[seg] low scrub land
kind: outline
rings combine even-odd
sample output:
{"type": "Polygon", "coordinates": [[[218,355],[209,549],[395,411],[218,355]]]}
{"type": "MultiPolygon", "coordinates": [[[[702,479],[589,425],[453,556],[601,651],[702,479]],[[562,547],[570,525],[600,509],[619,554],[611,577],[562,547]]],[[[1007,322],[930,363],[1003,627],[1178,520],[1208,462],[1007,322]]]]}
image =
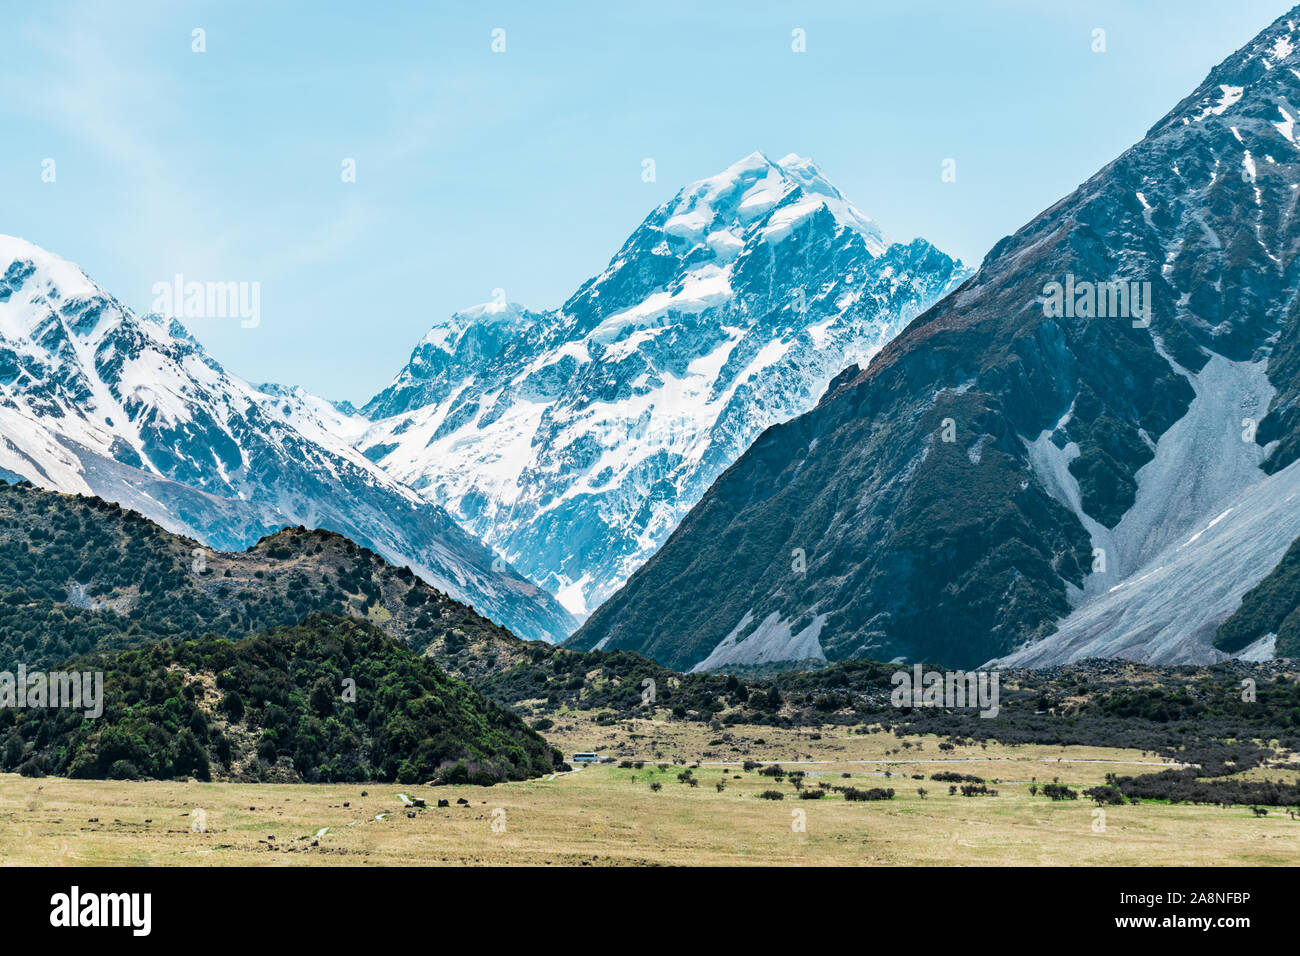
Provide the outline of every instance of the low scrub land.
{"type": "MultiPolygon", "coordinates": [[[[720,734],[699,723],[639,720],[600,725],[588,713],[561,714],[547,737],[567,752],[594,749],[612,760],[569,773],[491,786],[405,787],[393,784],[268,784],[42,779],[0,774],[0,862],[17,864],[322,865],[644,865],[648,864],[961,865],[1185,865],[1206,864],[1281,865],[1300,863],[1300,823],[1288,808],[1166,802],[1162,799],[1098,803],[1086,791],[1107,787],[1107,777],[1165,773],[1176,767],[1148,752],[1101,747],[975,744],[939,748],[944,738],[850,731],[834,727],[791,729],[739,724],[720,734]]],[[[1259,780],[1295,776],[1296,765],[1259,766],[1240,776],[1259,780]]]]}

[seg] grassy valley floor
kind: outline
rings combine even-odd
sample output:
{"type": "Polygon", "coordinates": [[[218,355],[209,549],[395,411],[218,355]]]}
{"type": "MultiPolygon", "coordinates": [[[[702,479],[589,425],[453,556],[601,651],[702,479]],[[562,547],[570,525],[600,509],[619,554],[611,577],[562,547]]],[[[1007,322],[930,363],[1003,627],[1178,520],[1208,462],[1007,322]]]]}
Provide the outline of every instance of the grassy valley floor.
{"type": "MultiPolygon", "coordinates": [[[[938,737],[899,738],[890,733],[854,734],[829,726],[817,731],[739,725],[720,732],[698,723],[639,720],[600,726],[582,712],[559,715],[546,737],[567,752],[595,749],[616,761],[538,780],[485,787],[406,787],[394,784],[247,784],[89,781],[0,775],[0,865],[748,865],[1294,865],[1300,862],[1300,822],[1276,807],[1259,817],[1248,807],[1173,805],[1155,802],[1105,807],[1104,825],[1087,796],[1055,802],[1030,788],[1058,781],[1076,790],[1101,784],[1107,773],[1144,774],[1173,764],[1139,751],[1091,747],[977,745],[940,751],[938,737]],[[815,800],[799,799],[791,780],[742,769],[746,759],[804,772],[803,787],[893,788],[893,800],[849,802],[837,791],[815,800]],[[978,776],[998,795],[965,797],[929,776],[941,772],[978,776]],[[428,808],[409,810],[398,795],[426,799],[428,808]],[[760,799],[765,789],[784,793],[782,800],[760,799]],[[677,779],[689,769],[696,787],[677,779]]],[[[1295,763],[1250,771],[1253,776],[1294,775],[1295,763]]]]}

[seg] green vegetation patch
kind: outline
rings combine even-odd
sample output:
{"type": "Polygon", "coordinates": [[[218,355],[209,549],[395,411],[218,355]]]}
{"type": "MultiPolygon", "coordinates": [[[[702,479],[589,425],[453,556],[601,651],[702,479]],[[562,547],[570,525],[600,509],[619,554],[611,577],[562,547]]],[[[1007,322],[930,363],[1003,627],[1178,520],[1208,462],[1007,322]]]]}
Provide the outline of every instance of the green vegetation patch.
{"type": "Polygon", "coordinates": [[[5,770],[86,778],[175,778],[306,781],[381,781],[491,784],[549,774],[560,755],[521,720],[366,622],[318,614],[300,624],[237,641],[211,636],[85,656],[63,669],[104,671],[104,712],[97,720],[70,709],[0,709],[0,763],[5,770]]]}

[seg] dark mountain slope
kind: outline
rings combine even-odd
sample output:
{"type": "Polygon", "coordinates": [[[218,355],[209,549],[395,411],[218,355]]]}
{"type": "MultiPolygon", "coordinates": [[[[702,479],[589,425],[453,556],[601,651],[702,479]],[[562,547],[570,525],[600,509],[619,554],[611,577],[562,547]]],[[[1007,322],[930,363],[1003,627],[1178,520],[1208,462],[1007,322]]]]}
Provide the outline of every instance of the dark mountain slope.
{"type": "MultiPolygon", "coordinates": [[[[814,411],[768,431],[720,478],[655,557],[591,618],[567,646],[638,649],[673,667],[715,667],[784,658],[906,657],[971,667],[1051,632],[1079,597],[1109,590],[1214,515],[1239,490],[1294,461],[1300,444],[1280,438],[1297,412],[1295,207],[1300,161],[1290,119],[1300,114],[1299,42],[1292,13],[1227,60],[1134,147],[991,251],[975,277],[916,320],[863,370],[850,369],[836,379],[814,411]],[[1098,315],[1098,307],[1055,311],[1046,306],[1050,284],[1112,282],[1150,283],[1150,309],[1098,315]],[[1188,437],[1187,454],[1157,454],[1159,441],[1198,401],[1205,428],[1188,437]],[[1243,419],[1263,420],[1256,434],[1207,456],[1193,439],[1242,431],[1243,419]],[[1094,571],[1094,546],[1104,551],[1105,570],[1094,571]]],[[[1264,567],[1240,570],[1262,576],[1281,555],[1254,557],[1264,567]]]]}
{"type": "Polygon", "coordinates": [[[1300,539],[1296,539],[1273,571],[1246,594],[1238,610],[1221,625],[1216,635],[1215,646],[1228,653],[1240,652],[1271,634],[1275,635],[1275,655],[1284,658],[1300,658],[1300,539]]]}
{"type": "Polygon", "coordinates": [[[0,670],[44,668],[81,653],[209,634],[230,638],[244,638],[272,627],[297,624],[310,613],[322,612],[368,619],[418,653],[425,652],[463,677],[514,659],[528,644],[422,581],[407,568],[394,568],[374,553],[334,533],[285,528],[242,553],[214,552],[163,530],[146,518],[99,499],[45,492],[29,486],[0,484],[0,670]]]}

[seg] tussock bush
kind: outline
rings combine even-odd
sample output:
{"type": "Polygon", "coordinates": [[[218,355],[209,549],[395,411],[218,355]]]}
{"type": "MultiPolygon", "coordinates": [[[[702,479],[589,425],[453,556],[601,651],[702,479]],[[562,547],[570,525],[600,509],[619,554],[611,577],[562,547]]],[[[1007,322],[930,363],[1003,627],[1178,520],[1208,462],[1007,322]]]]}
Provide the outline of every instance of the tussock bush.
{"type": "Polygon", "coordinates": [[[1067,786],[1055,783],[1043,784],[1040,789],[1043,795],[1049,797],[1054,801],[1069,800],[1075,800],[1079,797],[1079,792],[1071,789],[1067,786]]]}
{"type": "Polygon", "coordinates": [[[893,799],[895,792],[892,788],[887,789],[879,788],[860,789],[852,787],[842,788],[845,800],[855,802],[884,800],[893,799]]]}

